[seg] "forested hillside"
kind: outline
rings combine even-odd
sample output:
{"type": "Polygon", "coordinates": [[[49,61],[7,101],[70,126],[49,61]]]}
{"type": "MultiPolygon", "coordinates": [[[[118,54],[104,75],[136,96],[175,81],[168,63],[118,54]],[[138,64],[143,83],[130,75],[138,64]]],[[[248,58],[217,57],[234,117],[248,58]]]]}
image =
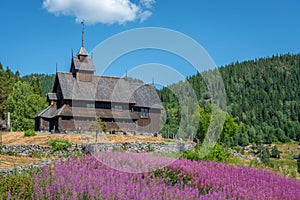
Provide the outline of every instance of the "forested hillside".
{"type": "Polygon", "coordinates": [[[5,106],[7,101],[8,96],[11,94],[13,87],[16,82],[20,80],[19,73],[20,72],[13,73],[8,67],[5,69],[3,69],[3,67],[1,63],[0,64],[0,119],[3,119],[5,110],[5,106]]]}
{"type": "MultiPolygon", "coordinates": [[[[300,140],[300,55],[288,55],[276,56],[232,64],[218,68],[222,75],[227,95],[227,110],[235,119],[239,126],[239,132],[232,138],[231,145],[246,145],[249,143],[257,143],[286,142],[291,139],[300,140]]],[[[162,100],[167,109],[167,123],[166,127],[175,131],[178,123],[178,118],[180,110],[176,98],[169,89],[164,88],[158,92],[162,100]]],[[[202,78],[201,74],[198,74],[187,78],[187,79],[194,89],[199,101],[200,107],[205,107],[207,101],[210,97],[210,93],[206,91],[206,86],[202,78]]]]}
{"type": "MultiPolygon", "coordinates": [[[[19,72],[13,73],[8,67],[4,70],[0,63],[0,119],[4,119],[7,120],[7,113],[10,112],[11,114],[11,124],[13,130],[26,130],[34,128],[34,123],[33,116],[45,108],[47,104],[45,94],[42,89],[39,79],[32,77],[31,79],[25,78],[20,78],[19,72]]],[[[43,84],[48,85],[41,78],[43,84]]],[[[43,77],[43,75],[37,77],[43,77]]]]}
{"type": "Polygon", "coordinates": [[[35,79],[37,79],[42,89],[43,96],[50,92],[52,91],[55,78],[55,74],[49,74],[51,75],[45,74],[31,74],[29,75],[23,76],[22,79],[30,83],[35,79]]]}

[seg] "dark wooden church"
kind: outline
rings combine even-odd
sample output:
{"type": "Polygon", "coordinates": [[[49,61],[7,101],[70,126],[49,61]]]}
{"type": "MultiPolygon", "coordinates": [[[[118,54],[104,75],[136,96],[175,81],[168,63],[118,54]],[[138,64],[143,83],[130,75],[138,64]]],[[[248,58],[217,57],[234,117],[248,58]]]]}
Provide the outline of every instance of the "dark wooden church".
{"type": "Polygon", "coordinates": [[[112,132],[129,132],[138,134],[141,133],[157,133],[160,129],[160,122],[162,105],[154,87],[152,84],[146,84],[126,78],[103,76],[94,75],[95,69],[93,62],[84,47],[84,30],[82,36],[82,45],[77,55],[72,57],[70,72],[57,72],[52,93],[48,94],[47,99],[50,105],[35,116],[35,131],[58,132],[72,132],[85,131],[89,130],[90,124],[96,117],[100,117],[102,121],[106,123],[107,131],[112,132]]]}

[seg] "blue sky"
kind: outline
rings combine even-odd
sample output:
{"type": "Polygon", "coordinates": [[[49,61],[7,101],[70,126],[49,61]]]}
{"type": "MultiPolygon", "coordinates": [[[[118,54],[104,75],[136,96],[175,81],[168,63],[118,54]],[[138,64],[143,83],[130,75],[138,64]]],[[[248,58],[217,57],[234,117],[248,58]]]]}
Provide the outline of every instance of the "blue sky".
{"type": "MultiPolygon", "coordinates": [[[[106,3],[100,3],[94,6],[90,4],[98,0],[81,1],[73,0],[73,4],[58,4],[59,0],[37,0],[33,1],[13,0],[2,0],[0,16],[2,19],[0,36],[0,61],[4,67],[8,66],[14,71],[18,70],[22,76],[31,73],[43,73],[50,74],[55,73],[57,62],[59,71],[68,71],[70,66],[72,48],[76,54],[81,44],[81,26],[79,22],[82,18],[87,19],[85,30],[85,46],[88,51],[93,50],[98,44],[117,33],[135,28],[150,27],[162,27],[178,31],[192,38],[202,45],[218,66],[224,65],[234,62],[270,56],[274,54],[295,53],[300,53],[300,0],[260,0],[245,1],[239,0],[218,1],[214,0],[155,0],[123,0],[128,3],[124,6],[115,3],[119,0],[115,0],[112,8],[105,7],[109,0],[101,0],[106,3]],[[78,2],[88,2],[93,9],[87,10],[79,10],[85,6],[73,7],[78,2]]],[[[186,61],[164,52],[147,50],[147,51],[129,54],[116,61],[114,69],[108,70],[107,75],[121,75],[132,67],[152,62],[184,69],[180,72],[185,76],[194,72],[186,61]]],[[[68,2],[72,0],[64,0],[68,2]]]]}

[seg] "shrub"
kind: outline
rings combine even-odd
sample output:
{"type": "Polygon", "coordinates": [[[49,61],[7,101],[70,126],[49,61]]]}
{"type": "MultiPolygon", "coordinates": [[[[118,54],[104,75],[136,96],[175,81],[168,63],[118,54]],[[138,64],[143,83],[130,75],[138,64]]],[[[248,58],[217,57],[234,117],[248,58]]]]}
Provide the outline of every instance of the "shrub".
{"type": "Polygon", "coordinates": [[[36,136],[36,135],[35,131],[31,130],[27,130],[26,132],[25,130],[24,137],[36,136]]]}
{"type": "Polygon", "coordinates": [[[44,152],[40,151],[36,151],[32,152],[32,153],[31,157],[36,158],[42,158],[47,156],[44,152]]]}
{"type": "Polygon", "coordinates": [[[191,160],[197,160],[195,161],[201,160],[210,161],[223,162],[227,160],[229,158],[230,154],[227,149],[222,146],[221,144],[217,143],[216,143],[214,147],[210,149],[208,153],[206,154],[203,153],[205,152],[200,149],[202,148],[196,147],[194,150],[185,152],[182,156],[182,158],[185,158],[191,160]]]}
{"type": "Polygon", "coordinates": [[[148,152],[153,152],[155,150],[153,146],[150,144],[148,144],[147,148],[148,152]]]}
{"type": "Polygon", "coordinates": [[[33,174],[27,172],[23,172],[25,173],[14,175],[10,175],[5,177],[1,177],[0,180],[0,199],[31,199],[31,196],[33,192],[33,187],[34,183],[33,174]]]}
{"type": "Polygon", "coordinates": [[[71,145],[71,144],[68,140],[60,139],[54,139],[56,140],[52,140],[48,142],[48,146],[49,145],[51,146],[53,151],[62,150],[66,150],[68,146],[69,148],[71,145]]]}
{"type": "Polygon", "coordinates": [[[20,155],[16,152],[12,150],[9,150],[7,153],[7,155],[12,156],[18,156],[20,155]]]}
{"type": "Polygon", "coordinates": [[[274,158],[279,159],[280,157],[280,152],[277,147],[276,144],[273,148],[272,146],[271,153],[271,157],[274,158]]]}

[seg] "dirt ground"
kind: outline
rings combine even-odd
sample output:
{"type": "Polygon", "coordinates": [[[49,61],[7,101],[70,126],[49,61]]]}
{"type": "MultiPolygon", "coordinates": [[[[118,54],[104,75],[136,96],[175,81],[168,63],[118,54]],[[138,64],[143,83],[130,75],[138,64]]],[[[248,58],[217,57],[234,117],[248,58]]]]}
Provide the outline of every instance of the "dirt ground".
{"type": "MultiPolygon", "coordinates": [[[[7,132],[2,134],[2,141],[4,145],[24,144],[28,144],[45,145],[50,141],[56,139],[64,139],[74,144],[78,144],[95,142],[96,135],[86,134],[49,134],[37,133],[37,136],[25,137],[24,136],[24,132],[7,132]]],[[[110,142],[114,143],[131,142],[165,142],[166,140],[167,139],[162,138],[142,136],[138,136],[116,135],[107,135],[99,134],[98,137],[98,142],[110,142]]]]}
{"type": "Polygon", "coordinates": [[[0,155],[0,169],[5,169],[17,166],[21,166],[41,161],[42,160],[38,158],[34,158],[23,156],[16,156],[0,155]]]}
{"type": "MultiPolygon", "coordinates": [[[[74,144],[91,143],[95,142],[96,135],[86,134],[47,134],[39,133],[35,136],[28,137],[24,137],[24,132],[7,132],[2,134],[2,141],[3,145],[13,145],[18,144],[27,145],[31,144],[42,145],[47,145],[47,141],[48,142],[55,139],[65,139],[74,144]]],[[[113,143],[134,142],[165,142],[168,140],[161,138],[142,136],[137,136],[115,135],[108,135],[98,134],[98,142],[109,142],[113,143]]],[[[16,166],[21,166],[40,161],[42,159],[22,156],[16,156],[0,155],[0,169],[4,169],[16,166]]]]}

